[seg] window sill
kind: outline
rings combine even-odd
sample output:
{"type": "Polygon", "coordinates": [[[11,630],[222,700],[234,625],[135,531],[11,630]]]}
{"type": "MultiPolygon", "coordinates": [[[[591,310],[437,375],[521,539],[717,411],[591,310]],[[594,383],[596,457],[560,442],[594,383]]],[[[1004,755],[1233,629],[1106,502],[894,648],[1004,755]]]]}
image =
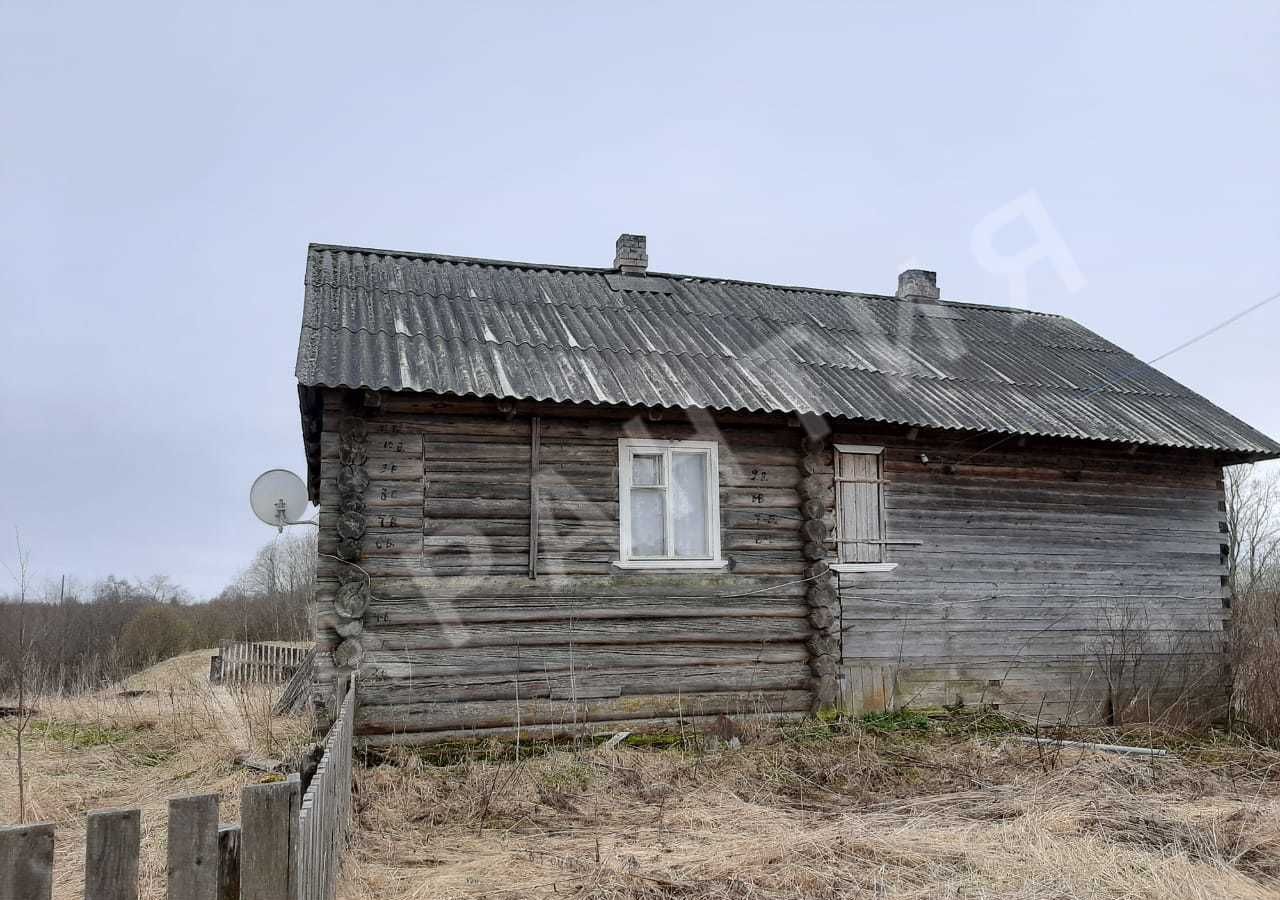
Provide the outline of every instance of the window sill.
{"type": "Polygon", "coordinates": [[[677,571],[695,569],[714,569],[725,568],[729,564],[728,560],[667,560],[612,560],[612,567],[623,569],[655,569],[677,571]]]}
{"type": "Polygon", "coordinates": [[[899,563],[837,563],[830,566],[830,570],[840,573],[885,573],[893,571],[898,567],[899,563]]]}

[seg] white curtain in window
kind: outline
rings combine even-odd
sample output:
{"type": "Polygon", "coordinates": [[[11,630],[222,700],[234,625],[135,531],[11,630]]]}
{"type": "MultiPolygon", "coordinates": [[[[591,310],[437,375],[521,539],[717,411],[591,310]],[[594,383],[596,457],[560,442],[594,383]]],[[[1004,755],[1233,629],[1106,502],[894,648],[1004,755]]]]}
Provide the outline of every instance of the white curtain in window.
{"type": "Polygon", "coordinates": [[[659,488],[632,488],[630,508],[631,514],[630,529],[632,546],[631,555],[640,557],[665,555],[664,542],[664,491],[659,488]]]}
{"type": "Polygon", "coordinates": [[[708,556],[707,531],[707,514],[706,455],[701,453],[676,452],[671,453],[671,497],[674,546],[673,555],[679,557],[701,558],[708,556]]]}

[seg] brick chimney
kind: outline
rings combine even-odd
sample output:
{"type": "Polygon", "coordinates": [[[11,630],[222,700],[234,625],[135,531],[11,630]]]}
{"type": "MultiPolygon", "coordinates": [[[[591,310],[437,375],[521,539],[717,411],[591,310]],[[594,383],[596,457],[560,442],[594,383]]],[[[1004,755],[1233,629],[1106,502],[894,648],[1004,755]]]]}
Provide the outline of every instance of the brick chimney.
{"type": "Polygon", "coordinates": [[[646,239],[645,235],[621,234],[617,240],[614,267],[624,273],[642,275],[647,271],[648,259],[646,247],[646,239]]]}
{"type": "Polygon", "coordinates": [[[937,302],[941,296],[937,284],[937,277],[936,272],[917,269],[910,269],[902,272],[898,278],[897,298],[905,300],[923,302],[937,302]]]}

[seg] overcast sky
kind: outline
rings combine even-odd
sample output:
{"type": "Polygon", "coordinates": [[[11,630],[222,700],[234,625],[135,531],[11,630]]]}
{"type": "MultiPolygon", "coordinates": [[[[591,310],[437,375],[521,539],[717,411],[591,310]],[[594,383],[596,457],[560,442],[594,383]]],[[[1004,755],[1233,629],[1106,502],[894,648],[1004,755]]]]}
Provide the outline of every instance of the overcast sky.
{"type": "MultiPolygon", "coordinates": [[[[73,4],[0,0],[0,245],[0,527],[20,526],[40,576],[170,575],[201,597],[217,593],[272,533],[249,514],[247,487],[267,467],[304,468],[293,373],[308,241],[563,263],[609,266],[618,232],[647,233],[652,269],[891,294],[904,266],[936,268],[944,296],[1066,313],[1148,360],[1279,289],[1280,6],[1273,3],[1213,5],[1015,4],[697,4],[346,4],[73,4]],[[1039,245],[1055,253],[1026,267],[1025,297],[1000,262],[1039,245]]],[[[1280,436],[1275,354],[1280,301],[1161,362],[1162,369],[1269,434],[1280,436]]]]}

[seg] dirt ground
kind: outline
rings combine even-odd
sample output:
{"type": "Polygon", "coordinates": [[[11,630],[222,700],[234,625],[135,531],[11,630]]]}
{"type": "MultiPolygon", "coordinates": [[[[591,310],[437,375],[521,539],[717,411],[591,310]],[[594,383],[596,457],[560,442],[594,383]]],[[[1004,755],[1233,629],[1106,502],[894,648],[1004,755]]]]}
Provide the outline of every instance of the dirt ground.
{"type": "MultiPolygon", "coordinates": [[[[238,820],[239,789],[264,777],[236,763],[245,753],[284,758],[311,739],[311,720],[303,717],[272,717],[269,709],[280,688],[259,686],[231,689],[207,684],[208,661],[214,650],[201,650],[170,659],[111,688],[72,697],[39,697],[32,702],[39,712],[27,725],[24,757],[27,776],[27,821],[50,821],[56,824],[54,897],[69,900],[83,895],[84,816],[91,810],[118,807],[142,807],[143,817],[141,888],[143,898],[165,897],[165,835],[168,798],[183,794],[218,793],[223,822],[238,820]]],[[[0,720],[0,824],[16,823],[19,818],[14,720],[0,720]]]]}
{"type": "Polygon", "coordinates": [[[1002,722],[956,719],[941,724],[906,715],[876,723],[819,724],[759,734],[741,749],[707,752],[649,746],[568,750],[525,747],[518,762],[512,748],[399,751],[373,763],[358,775],[357,834],[340,895],[347,900],[546,897],[613,898],[1160,898],[1280,898],[1280,753],[1221,739],[1181,740],[1165,735],[1092,732],[1078,737],[1163,744],[1177,753],[1146,759],[1072,750],[1048,751],[1010,739],[1002,722]]]}

